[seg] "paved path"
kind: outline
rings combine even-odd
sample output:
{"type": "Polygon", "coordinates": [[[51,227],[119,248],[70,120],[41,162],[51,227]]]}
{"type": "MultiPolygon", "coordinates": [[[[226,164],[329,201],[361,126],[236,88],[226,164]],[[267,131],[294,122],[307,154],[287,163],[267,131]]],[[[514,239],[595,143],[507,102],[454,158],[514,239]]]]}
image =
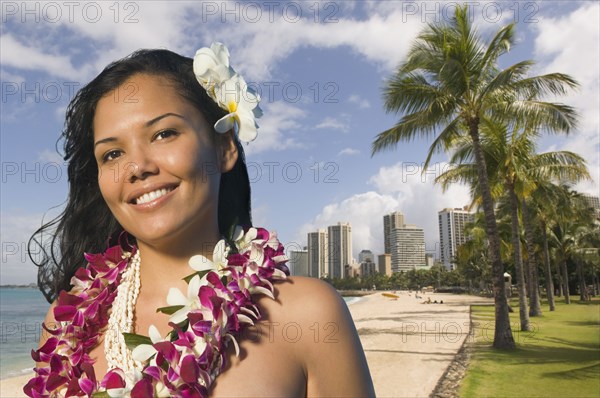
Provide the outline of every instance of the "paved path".
{"type": "Polygon", "coordinates": [[[414,293],[398,292],[400,298],[396,300],[384,297],[379,293],[363,297],[360,301],[349,306],[365,352],[375,387],[377,397],[428,397],[462,345],[470,330],[470,305],[476,303],[489,304],[494,301],[471,296],[447,294],[421,294],[422,298],[416,299],[414,293]],[[429,298],[433,301],[443,300],[444,304],[421,304],[429,298]]]}

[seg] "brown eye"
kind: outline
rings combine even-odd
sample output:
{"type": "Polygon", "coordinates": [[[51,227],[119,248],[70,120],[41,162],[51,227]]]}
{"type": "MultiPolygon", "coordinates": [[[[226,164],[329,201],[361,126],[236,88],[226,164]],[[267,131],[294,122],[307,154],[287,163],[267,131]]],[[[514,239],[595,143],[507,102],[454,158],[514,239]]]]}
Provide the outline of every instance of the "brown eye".
{"type": "Polygon", "coordinates": [[[121,151],[119,150],[111,150],[103,155],[102,160],[104,162],[112,161],[121,155],[121,151]]]}
{"type": "Polygon", "coordinates": [[[155,140],[163,140],[170,137],[175,136],[179,134],[177,131],[171,129],[167,129],[159,132],[155,135],[155,140]]]}

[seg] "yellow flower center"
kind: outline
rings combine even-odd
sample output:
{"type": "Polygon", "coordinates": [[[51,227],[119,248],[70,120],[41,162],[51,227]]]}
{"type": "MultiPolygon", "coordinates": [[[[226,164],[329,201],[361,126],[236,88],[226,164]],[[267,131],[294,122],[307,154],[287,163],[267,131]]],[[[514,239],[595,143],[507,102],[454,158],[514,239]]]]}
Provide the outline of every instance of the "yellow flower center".
{"type": "Polygon", "coordinates": [[[227,105],[230,114],[236,112],[238,103],[234,101],[229,101],[227,105]]]}

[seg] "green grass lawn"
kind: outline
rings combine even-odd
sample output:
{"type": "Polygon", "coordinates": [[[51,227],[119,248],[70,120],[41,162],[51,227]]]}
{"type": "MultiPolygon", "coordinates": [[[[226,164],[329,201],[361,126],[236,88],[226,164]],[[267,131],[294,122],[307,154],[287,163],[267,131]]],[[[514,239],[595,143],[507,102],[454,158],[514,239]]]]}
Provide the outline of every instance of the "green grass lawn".
{"type": "Polygon", "coordinates": [[[465,398],[496,397],[600,397],[600,299],[581,305],[574,296],[570,305],[565,305],[560,298],[556,302],[556,311],[549,313],[547,305],[542,306],[543,316],[529,318],[534,329],[530,332],[520,332],[517,301],[510,302],[516,312],[511,314],[511,325],[518,349],[511,351],[495,350],[491,348],[494,332],[494,317],[493,306],[472,306],[472,318],[476,325],[473,332],[474,350],[466,375],[461,384],[460,397],[465,398]]]}

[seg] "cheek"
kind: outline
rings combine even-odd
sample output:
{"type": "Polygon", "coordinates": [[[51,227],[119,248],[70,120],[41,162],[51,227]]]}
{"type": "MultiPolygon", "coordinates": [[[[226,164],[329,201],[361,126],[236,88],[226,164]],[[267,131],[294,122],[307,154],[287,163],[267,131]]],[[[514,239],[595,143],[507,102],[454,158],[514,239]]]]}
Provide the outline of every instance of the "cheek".
{"type": "Polygon", "coordinates": [[[188,150],[173,158],[173,163],[177,163],[177,168],[185,178],[205,184],[212,183],[220,178],[220,174],[219,169],[214,151],[210,148],[203,148],[205,149],[193,150],[188,150]]]}
{"type": "Polygon", "coordinates": [[[118,195],[119,191],[118,184],[120,176],[113,170],[106,168],[101,168],[99,172],[98,179],[98,183],[101,194],[105,201],[109,207],[118,200],[118,195]]]}

